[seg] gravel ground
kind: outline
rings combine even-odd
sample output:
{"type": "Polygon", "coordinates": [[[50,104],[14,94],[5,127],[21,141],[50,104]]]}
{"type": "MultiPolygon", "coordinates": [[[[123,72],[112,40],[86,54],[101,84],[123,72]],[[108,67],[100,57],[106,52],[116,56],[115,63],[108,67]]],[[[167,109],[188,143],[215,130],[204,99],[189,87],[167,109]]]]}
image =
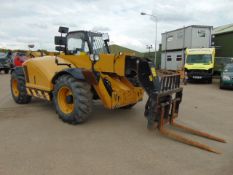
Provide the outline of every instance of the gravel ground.
{"type": "Polygon", "coordinates": [[[195,175],[199,174],[208,175],[233,175],[233,169],[233,91],[219,89],[217,79],[212,85],[204,84],[190,84],[184,87],[184,95],[179,117],[177,120],[181,123],[213,134],[226,139],[227,143],[225,144],[209,140],[177,131],[181,134],[193,139],[209,145],[222,152],[221,155],[210,153],[175,141],[162,136],[156,131],[148,131],[146,128],[146,121],[143,115],[146,98],[135,106],[132,110],[116,110],[112,111],[105,109],[100,102],[94,102],[94,108],[92,116],[87,123],[80,125],[74,126],[66,124],[59,120],[51,103],[35,99],[29,105],[18,105],[14,103],[11,97],[9,86],[9,75],[0,74],[0,174],[3,175],[71,175],[83,174],[88,175],[120,174],[133,175],[140,174],[153,175],[157,174],[170,175],[195,175]]]}

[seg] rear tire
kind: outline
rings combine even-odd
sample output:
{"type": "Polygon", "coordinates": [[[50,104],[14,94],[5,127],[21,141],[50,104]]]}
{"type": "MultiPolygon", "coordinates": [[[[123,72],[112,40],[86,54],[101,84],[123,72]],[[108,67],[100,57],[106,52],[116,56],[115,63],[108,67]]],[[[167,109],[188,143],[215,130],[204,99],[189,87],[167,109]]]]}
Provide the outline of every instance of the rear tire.
{"type": "Polygon", "coordinates": [[[27,95],[26,86],[26,84],[25,79],[23,75],[18,75],[14,72],[12,72],[11,77],[11,93],[13,98],[16,103],[21,104],[26,104],[30,102],[31,100],[31,96],[27,95]]]}
{"type": "Polygon", "coordinates": [[[53,100],[56,110],[56,111],[59,116],[59,118],[65,122],[72,124],[77,124],[85,122],[89,117],[91,112],[92,112],[92,96],[91,87],[88,83],[83,81],[79,81],[73,77],[69,75],[64,75],[60,77],[59,77],[56,82],[55,87],[53,94],[53,100]]]}

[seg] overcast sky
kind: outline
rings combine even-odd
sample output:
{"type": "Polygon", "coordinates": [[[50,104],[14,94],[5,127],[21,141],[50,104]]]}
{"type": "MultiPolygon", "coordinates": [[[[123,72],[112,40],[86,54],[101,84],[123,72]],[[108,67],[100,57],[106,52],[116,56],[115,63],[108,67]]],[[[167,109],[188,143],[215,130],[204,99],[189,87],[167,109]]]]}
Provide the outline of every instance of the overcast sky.
{"type": "Polygon", "coordinates": [[[60,25],[69,27],[70,31],[75,30],[91,30],[103,32],[108,32],[110,36],[110,44],[118,44],[135,50],[146,51],[146,45],[154,44],[155,32],[155,22],[148,16],[139,15],[142,11],[147,13],[156,15],[158,18],[158,42],[161,42],[161,33],[188,25],[210,25],[215,27],[226,24],[233,23],[233,0],[127,0],[68,0],[64,1],[60,0],[53,1],[45,0],[38,1],[26,0],[0,0],[0,47],[7,48],[13,48],[26,49],[28,44],[33,43],[37,47],[34,49],[41,49],[54,50],[54,36],[58,34],[58,28],[60,25]]]}

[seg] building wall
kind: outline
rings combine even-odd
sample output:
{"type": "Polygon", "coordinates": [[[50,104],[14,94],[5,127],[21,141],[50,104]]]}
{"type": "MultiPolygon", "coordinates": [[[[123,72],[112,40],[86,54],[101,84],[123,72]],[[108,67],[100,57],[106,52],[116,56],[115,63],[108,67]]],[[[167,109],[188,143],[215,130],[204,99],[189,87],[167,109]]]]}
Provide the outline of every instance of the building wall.
{"type": "Polygon", "coordinates": [[[191,36],[191,32],[190,28],[186,28],[186,29],[183,28],[178,30],[165,33],[162,34],[162,51],[169,50],[171,50],[180,49],[184,47],[184,43],[188,43],[186,42],[191,41],[189,37],[191,36]]]}
{"type": "Polygon", "coordinates": [[[207,47],[207,48],[211,46],[211,33],[212,29],[211,27],[199,26],[190,26],[188,27],[183,28],[173,31],[167,32],[162,34],[162,51],[169,50],[176,50],[186,48],[198,48],[207,47]]]}
{"type": "Polygon", "coordinates": [[[233,32],[229,33],[222,34],[216,35],[215,35],[214,39],[214,43],[216,50],[216,57],[233,57],[233,32]]]}
{"type": "Polygon", "coordinates": [[[184,54],[183,50],[178,51],[164,52],[161,55],[161,69],[174,70],[179,70],[183,67],[184,61],[184,54]]]}
{"type": "Polygon", "coordinates": [[[211,30],[208,28],[192,28],[192,43],[190,48],[209,48],[211,45],[211,30]]]}
{"type": "Polygon", "coordinates": [[[162,49],[161,64],[161,68],[164,69],[176,70],[182,68],[185,62],[185,49],[188,48],[209,48],[211,45],[211,37],[212,27],[208,26],[188,26],[190,27],[186,27],[172,31],[168,32],[162,34],[162,49]],[[179,60],[177,60],[177,56],[179,56],[179,60]],[[181,61],[180,59],[181,56],[181,61]]]}

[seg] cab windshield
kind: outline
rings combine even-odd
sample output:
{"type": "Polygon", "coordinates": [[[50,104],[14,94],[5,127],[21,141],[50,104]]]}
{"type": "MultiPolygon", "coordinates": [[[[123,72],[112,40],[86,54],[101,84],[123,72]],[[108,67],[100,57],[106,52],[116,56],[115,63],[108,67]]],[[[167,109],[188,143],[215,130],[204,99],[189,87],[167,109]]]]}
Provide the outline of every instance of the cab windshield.
{"type": "Polygon", "coordinates": [[[186,61],[186,63],[190,63],[192,64],[197,63],[208,64],[212,63],[212,55],[210,54],[200,54],[198,55],[188,55],[186,61]]]}
{"type": "Polygon", "coordinates": [[[93,54],[108,53],[107,47],[103,38],[103,34],[101,33],[87,32],[76,32],[74,33],[69,33],[67,37],[67,52],[70,54],[80,54],[80,52],[84,52],[88,54],[93,53],[93,54]]]}

